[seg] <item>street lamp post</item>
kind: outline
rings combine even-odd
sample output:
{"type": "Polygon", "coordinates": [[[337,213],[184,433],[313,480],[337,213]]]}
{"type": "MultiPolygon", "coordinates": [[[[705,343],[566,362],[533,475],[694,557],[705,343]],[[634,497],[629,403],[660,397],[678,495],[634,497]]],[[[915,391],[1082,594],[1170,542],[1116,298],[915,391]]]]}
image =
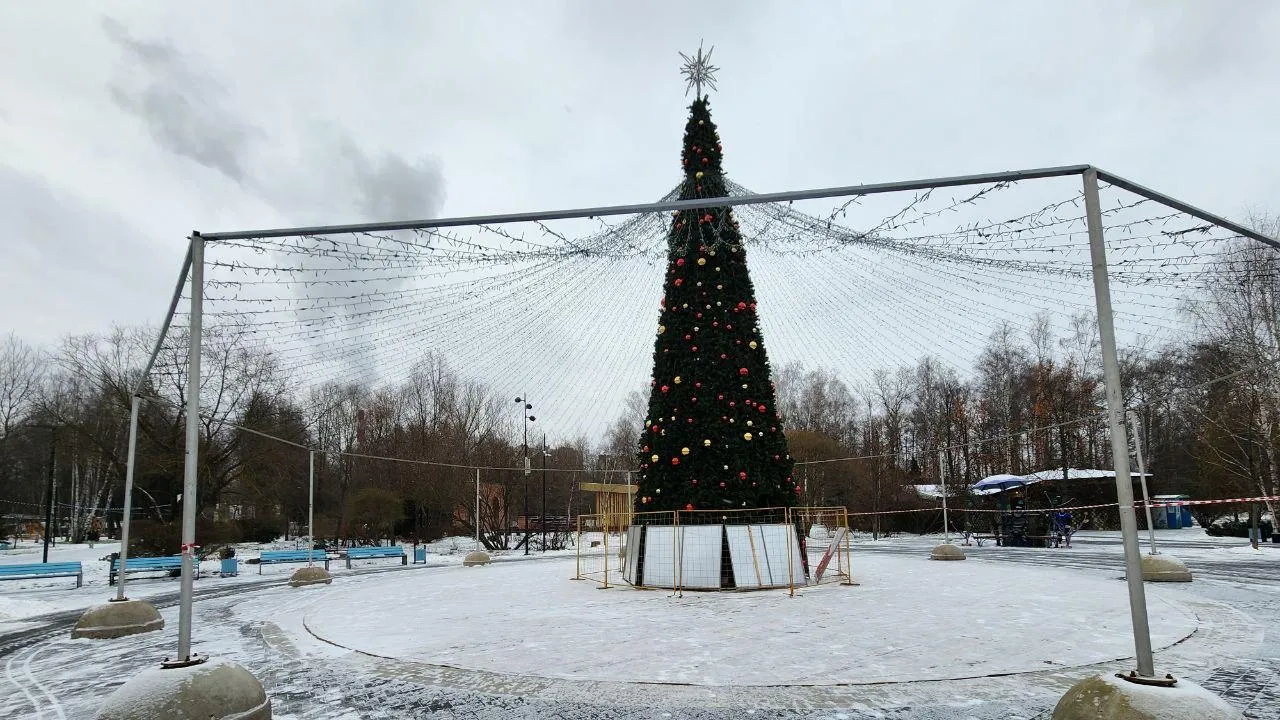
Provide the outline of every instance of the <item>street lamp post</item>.
{"type": "Polygon", "coordinates": [[[46,491],[46,514],[43,537],[43,563],[48,563],[49,547],[50,547],[54,509],[54,504],[56,457],[57,426],[49,424],[32,424],[25,427],[44,429],[50,430],[50,441],[47,472],[46,491]]]}
{"type": "Polygon", "coordinates": [[[535,417],[528,412],[534,408],[528,401],[526,393],[525,396],[515,398],[515,402],[521,406],[521,411],[523,427],[523,453],[524,497],[523,501],[525,524],[525,555],[529,555],[529,540],[530,534],[528,526],[529,515],[528,494],[529,477],[531,473],[531,465],[528,450],[528,423],[536,421],[535,417]]]}
{"type": "Polygon", "coordinates": [[[547,543],[546,511],[547,493],[547,459],[549,455],[547,447],[545,431],[542,438],[542,499],[541,508],[542,552],[545,552],[547,543]]]}

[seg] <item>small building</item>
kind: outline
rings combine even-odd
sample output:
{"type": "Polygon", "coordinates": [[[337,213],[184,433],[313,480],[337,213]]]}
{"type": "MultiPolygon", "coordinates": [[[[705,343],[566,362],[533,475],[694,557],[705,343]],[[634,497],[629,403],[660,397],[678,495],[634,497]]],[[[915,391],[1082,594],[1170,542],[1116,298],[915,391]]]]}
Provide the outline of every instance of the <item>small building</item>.
{"type": "Polygon", "coordinates": [[[634,495],[637,489],[636,485],[609,483],[583,482],[579,488],[584,492],[589,492],[593,494],[595,499],[595,514],[608,517],[608,526],[623,529],[629,527],[634,507],[634,495]]]}
{"type": "Polygon", "coordinates": [[[1179,529],[1192,527],[1193,521],[1189,506],[1182,504],[1163,505],[1160,503],[1180,503],[1190,499],[1189,495],[1181,494],[1171,495],[1152,495],[1152,522],[1157,529],[1179,529]]]}

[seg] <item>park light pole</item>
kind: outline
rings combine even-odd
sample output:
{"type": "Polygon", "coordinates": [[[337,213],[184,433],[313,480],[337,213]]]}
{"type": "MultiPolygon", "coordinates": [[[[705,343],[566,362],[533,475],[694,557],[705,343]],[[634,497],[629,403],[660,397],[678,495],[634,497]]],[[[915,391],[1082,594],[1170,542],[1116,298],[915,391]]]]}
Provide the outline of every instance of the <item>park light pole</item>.
{"type": "Polygon", "coordinates": [[[46,429],[50,431],[50,438],[46,486],[46,514],[43,537],[43,550],[42,563],[49,563],[49,550],[51,539],[54,510],[55,477],[56,461],[56,446],[58,426],[50,424],[31,424],[26,427],[41,429],[46,429]]]}
{"type": "Polygon", "coordinates": [[[523,500],[525,524],[525,555],[529,555],[529,530],[528,525],[529,517],[528,486],[531,473],[531,466],[528,449],[528,423],[536,421],[536,417],[530,414],[534,406],[528,402],[527,392],[523,397],[516,397],[514,402],[521,406],[521,412],[523,427],[523,465],[524,485],[523,500]]]}
{"type": "Polygon", "coordinates": [[[542,496],[541,509],[542,553],[546,551],[547,538],[546,515],[547,489],[547,460],[550,454],[547,445],[545,431],[542,438],[542,496]]]}

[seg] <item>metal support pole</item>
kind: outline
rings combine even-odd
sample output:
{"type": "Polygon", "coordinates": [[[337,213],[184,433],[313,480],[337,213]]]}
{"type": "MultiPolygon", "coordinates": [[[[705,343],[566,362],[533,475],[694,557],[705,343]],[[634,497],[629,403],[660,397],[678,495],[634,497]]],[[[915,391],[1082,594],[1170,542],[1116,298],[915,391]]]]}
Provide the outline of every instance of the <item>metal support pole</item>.
{"type": "Polygon", "coordinates": [[[1124,551],[1126,572],[1138,674],[1145,677],[1154,677],[1154,664],[1141,566],[1141,560],[1128,459],[1128,445],[1124,420],[1124,409],[1111,302],[1096,169],[1091,167],[1083,172],[1083,187],[1102,354],[1108,416],[1124,551]]]}
{"type": "Polygon", "coordinates": [[[46,519],[44,528],[43,549],[43,563],[48,563],[49,549],[51,540],[54,511],[55,489],[56,436],[56,428],[50,425],[50,443],[47,474],[46,501],[46,519]]]}
{"type": "Polygon", "coordinates": [[[1139,422],[1136,412],[1131,410],[1126,414],[1133,432],[1133,438],[1143,498],[1146,520],[1149,532],[1149,550],[1151,555],[1157,554],[1151,500],[1146,479],[1146,470],[1139,422]]]}
{"type": "Polygon", "coordinates": [[[125,589],[126,567],[128,556],[132,503],[132,495],[136,463],[137,432],[141,398],[135,394],[131,400],[130,423],[123,504],[123,515],[121,527],[121,545],[117,577],[117,590],[116,601],[126,601],[125,589]]]}
{"type": "Polygon", "coordinates": [[[309,499],[308,522],[308,567],[313,567],[314,563],[313,556],[314,544],[314,507],[315,473],[315,450],[309,451],[309,499]]]}
{"type": "Polygon", "coordinates": [[[481,547],[480,540],[480,468],[476,467],[475,494],[475,550],[479,551],[481,547]]]}
{"type": "Polygon", "coordinates": [[[181,572],[180,606],[177,661],[184,662],[191,658],[192,606],[193,584],[195,573],[195,527],[197,511],[198,462],[200,419],[200,390],[202,339],[202,315],[204,240],[199,234],[192,234],[191,239],[189,347],[186,410],[184,482],[182,499],[181,572]]]}
{"type": "Polygon", "coordinates": [[[543,432],[542,445],[542,497],[541,508],[542,552],[545,552],[547,544],[546,511],[547,489],[547,453],[546,436],[543,432]]]}
{"type": "Polygon", "coordinates": [[[942,502],[942,506],[944,526],[944,543],[950,544],[947,496],[946,474],[943,468],[943,463],[944,455],[940,451],[938,457],[939,467],[939,474],[941,482],[942,502]]]}

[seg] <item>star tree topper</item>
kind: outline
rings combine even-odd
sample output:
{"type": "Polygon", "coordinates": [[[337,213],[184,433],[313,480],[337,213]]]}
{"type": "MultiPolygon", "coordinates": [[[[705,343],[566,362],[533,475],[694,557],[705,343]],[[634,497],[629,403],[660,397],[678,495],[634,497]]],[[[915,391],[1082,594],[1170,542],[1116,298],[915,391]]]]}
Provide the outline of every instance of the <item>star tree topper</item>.
{"type": "Polygon", "coordinates": [[[715,47],[709,48],[704,56],[701,43],[695,56],[691,57],[682,52],[678,53],[684,60],[681,71],[687,82],[686,97],[689,89],[696,89],[696,98],[702,98],[702,84],[706,85],[712,90],[717,90],[714,75],[720,68],[710,64],[710,57],[715,47]]]}

